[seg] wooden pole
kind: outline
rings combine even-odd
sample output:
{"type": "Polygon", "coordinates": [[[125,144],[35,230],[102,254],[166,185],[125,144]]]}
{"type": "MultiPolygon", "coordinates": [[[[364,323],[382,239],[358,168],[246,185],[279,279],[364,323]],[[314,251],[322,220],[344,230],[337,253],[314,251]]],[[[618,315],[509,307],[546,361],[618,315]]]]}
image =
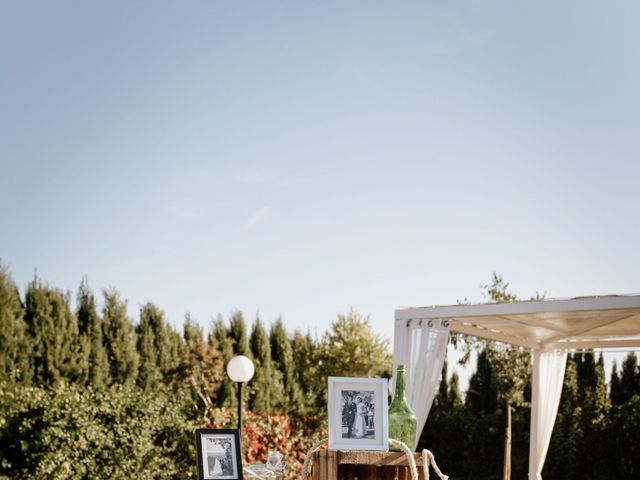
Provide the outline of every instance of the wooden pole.
{"type": "Polygon", "coordinates": [[[510,400],[508,397],[506,400],[506,409],[507,419],[506,423],[504,439],[505,443],[504,453],[503,468],[503,480],[511,480],[511,409],[510,400]]]}

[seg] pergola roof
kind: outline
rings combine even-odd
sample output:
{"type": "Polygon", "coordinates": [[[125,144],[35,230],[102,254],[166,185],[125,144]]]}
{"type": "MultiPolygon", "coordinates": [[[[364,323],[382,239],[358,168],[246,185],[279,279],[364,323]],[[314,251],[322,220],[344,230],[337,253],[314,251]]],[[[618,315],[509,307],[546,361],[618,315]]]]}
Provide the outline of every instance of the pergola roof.
{"type": "Polygon", "coordinates": [[[623,348],[640,347],[640,295],[609,295],[557,300],[523,301],[518,302],[407,308],[396,310],[396,321],[447,319],[450,323],[450,331],[457,332],[538,350],[563,349],[623,348]]]}

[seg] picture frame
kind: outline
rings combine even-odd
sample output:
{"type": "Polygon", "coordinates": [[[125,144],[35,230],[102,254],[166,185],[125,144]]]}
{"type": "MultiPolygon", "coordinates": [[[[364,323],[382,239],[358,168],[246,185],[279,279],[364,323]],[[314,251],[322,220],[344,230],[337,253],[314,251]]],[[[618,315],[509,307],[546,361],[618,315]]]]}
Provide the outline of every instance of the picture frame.
{"type": "Polygon", "coordinates": [[[199,480],[243,480],[243,475],[242,456],[240,438],[240,434],[238,429],[196,429],[195,434],[196,441],[197,473],[199,480]]]}
{"type": "Polygon", "coordinates": [[[329,449],[342,450],[365,450],[388,451],[388,382],[385,378],[328,377],[328,417],[329,449]]]}

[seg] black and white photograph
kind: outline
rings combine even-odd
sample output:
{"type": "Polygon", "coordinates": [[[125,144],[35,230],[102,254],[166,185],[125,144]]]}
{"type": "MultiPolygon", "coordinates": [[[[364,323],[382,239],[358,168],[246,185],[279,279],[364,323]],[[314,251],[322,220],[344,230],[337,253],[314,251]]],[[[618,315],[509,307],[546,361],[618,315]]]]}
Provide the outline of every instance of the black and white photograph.
{"type": "Polygon", "coordinates": [[[342,449],[387,450],[387,379],[339,377],[329,377],[329,448],[342,449]]]}
{"type": "Polygon", "coordinates": [[[240,480],[242,477],[242,470],[241,451],[239,439],[239,431],[234,429],[197,429],[196,434],[197,455],[199,480],[240,480]]]}
{"type": "Polygon", "coordinates": [[[342,392],[342,439],[363,438],[374,438],[375,430],[374,415],[375,417],[375,398],[374,391],[370,390],[346,390],[342,392]]]}

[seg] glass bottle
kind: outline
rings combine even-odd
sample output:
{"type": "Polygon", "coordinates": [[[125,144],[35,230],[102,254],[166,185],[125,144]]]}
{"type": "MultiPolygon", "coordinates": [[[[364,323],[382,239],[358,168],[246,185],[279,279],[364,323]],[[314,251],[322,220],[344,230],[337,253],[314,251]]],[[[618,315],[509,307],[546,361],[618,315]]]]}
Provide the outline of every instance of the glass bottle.
{"type": "MultiPolygon", "coordinates": [[[[417,417],[407,402],[405,394],[405,365],[398,365],[395,384],[395,393],[388,410],[388,421],[389,419],[388,430],[389,438],[400,440],[413,450],[415,446],[415,440],[417,424],[417,417]]],[[[389,449],[398,451],[399,449],[394,446],[389,449]]]]}

